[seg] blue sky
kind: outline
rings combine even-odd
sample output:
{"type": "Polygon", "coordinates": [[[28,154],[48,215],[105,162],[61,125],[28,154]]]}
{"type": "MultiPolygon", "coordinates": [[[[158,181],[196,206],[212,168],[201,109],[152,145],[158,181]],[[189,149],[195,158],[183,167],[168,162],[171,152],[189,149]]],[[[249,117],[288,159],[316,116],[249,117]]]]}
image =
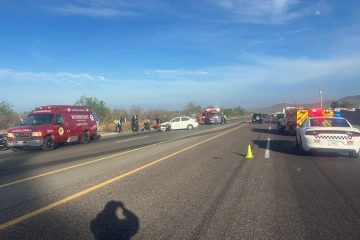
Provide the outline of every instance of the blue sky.
{"type": "Polygon", "coordinates": [[[204,105],[216,105],[230,107],[240,105],[247,108],[263,107],[282,102],[313,102],[319,99],[318,88],[323,85],[325,99],[335,99],[343,96],[360,94],[360,2],[355,0],[339,1],[331,0],[203,0],[191,1],[139,0],[135,1],[115,0],[75,0],[71,1],[31,0],[0,0],[0,77],[1,89],[0,100],[10,101],[18,111],[29,110],[38,105],[51,104],[71,104],[82,95],[95,96],[104,100],[111,108],[127,108],[134,104],[149,108],[181,109],[189,100],[204,105]]]}

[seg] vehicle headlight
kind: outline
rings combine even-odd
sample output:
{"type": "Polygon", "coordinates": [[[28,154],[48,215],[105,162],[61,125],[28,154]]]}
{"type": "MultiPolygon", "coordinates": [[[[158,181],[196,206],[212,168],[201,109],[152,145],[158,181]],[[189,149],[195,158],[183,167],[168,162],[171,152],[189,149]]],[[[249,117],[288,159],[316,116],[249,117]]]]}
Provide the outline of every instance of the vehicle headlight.
{"type": "Polygon", "coordinates": [[[7,138],[14,138],[14,134],[12,133],[7,133],[7,138]]]}
{"type": "Polygon", "coordinates": [[[42,132],[32,132],[32,137],[41,137],[42,136],[42,132]]]}

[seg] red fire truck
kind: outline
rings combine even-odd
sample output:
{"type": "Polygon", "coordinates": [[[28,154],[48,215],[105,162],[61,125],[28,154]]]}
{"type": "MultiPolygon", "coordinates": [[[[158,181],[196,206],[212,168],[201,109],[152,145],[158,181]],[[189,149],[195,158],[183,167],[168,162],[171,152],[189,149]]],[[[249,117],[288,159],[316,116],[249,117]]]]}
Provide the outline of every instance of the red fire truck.
{"type": "Polygon", "coordinates": [[[91,111],[89,107],[82,106],[52,105],[39,107],[34,110],[17,126],[8,130],[7,137],[7,141],[8,147],[14,151],[20,151],[26,148],[41,148],[44,150],[51,150],[55,148],[57,144],[62,143],[80,142],[84,144],[97,137],[99,120],[96,114],[91,111]]]}
{"type": "Polygon", "coordinates": [[[204,124],[221,124],[220,108],[206,108],[208,109],[203,109],[201,112],[201,117],[199,121],[199,123],[204,124]]]}
{"type": "Polygon", "coordinates": [[[278,125],[278,129],[283,132],[285,131],[291,134],[292,135],[294,135],[296,131],[296,128],[302,124],[308,117],[330,117],[334,116],[334,112],[332,110],[328,110],[317,108],[313,108],[307,109],[300,107],[286,107],[284,110],[285,114],[284,118],[279,120],[278,125]]]}

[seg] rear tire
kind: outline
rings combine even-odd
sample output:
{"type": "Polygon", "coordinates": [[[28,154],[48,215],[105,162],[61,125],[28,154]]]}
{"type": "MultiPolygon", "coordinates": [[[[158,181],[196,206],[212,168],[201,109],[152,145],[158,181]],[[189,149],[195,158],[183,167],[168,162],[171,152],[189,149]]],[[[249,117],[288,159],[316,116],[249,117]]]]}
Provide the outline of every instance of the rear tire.
{"type": "Polygon", "coordinates": [[[11,148],[10,147],[11,151],[16,152],[20,152],[24,150],[21,148],[11,148]]]}
{"type": "Polygon", "coordinates": [[[86,132],[84,132],[80,140],[80,141],[82,144],[86,144],[89,143],[91,139],[90,134],[87,130],[86,132]]]}
{"type": "Polygon", "coordinates": [[[298,151],[299,155],[301,155],[305,156],[309,155],[309,152],[305,150],[304,149],[303,147],[301,137],[299,141],[298,151]]]}
{"type": "Polygon", "coordinates": [[[299,144],[297,136],[296,137],[296,147],[299,147],[299,144]]]}
{"type": "Polygon", "coordinates": [[[360,150],[357,154],[356,151],[350,151],[349,154],[350,157],[353,158],[358,158],[359,156],[360,150]]]}
{"type": "Polygon", "coordinates": [[[189,124],[187,127],[188,130],[193,130],[193,125],[189,124]]]}
{"type": "Polygon", "coordinates": [[[42,147],[42,150],[47,151],[52,150],[54,149],[56,145],[55,146],[55,141],[53,137],[52,136],[49,136],[45,137],[42,147]]]}

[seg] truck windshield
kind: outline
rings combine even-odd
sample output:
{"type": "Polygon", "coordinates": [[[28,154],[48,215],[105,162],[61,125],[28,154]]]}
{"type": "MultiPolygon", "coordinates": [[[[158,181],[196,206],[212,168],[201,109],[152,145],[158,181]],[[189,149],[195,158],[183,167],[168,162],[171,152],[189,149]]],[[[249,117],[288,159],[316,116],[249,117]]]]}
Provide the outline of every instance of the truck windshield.
{"type": "Polygon", "coordinates": [[[26,117],[26,119],[19,125],[42,125],[49,124],[52,122],[54,115],[55,114],[31,114],[26,117]]]}

